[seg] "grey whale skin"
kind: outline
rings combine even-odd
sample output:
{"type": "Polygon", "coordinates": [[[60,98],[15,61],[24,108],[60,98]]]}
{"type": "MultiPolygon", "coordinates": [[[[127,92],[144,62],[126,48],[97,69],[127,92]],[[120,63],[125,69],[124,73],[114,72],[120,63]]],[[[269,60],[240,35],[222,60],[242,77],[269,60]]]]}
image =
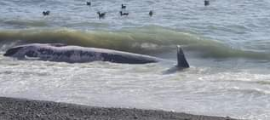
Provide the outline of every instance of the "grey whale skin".
{"type": "MultiPolygon", "coordinates": [[[[138,54],[113,50],[98,48],[83,47],[79,46],[75,46],[56,44],[44,44],[34,43],[32,44],[28,44],[16,46],[7,50],[4,56],[14,57],[20,59],[32,59],[50,61],[60,62],[77,63],[82,63],[96,61],[105,61],[117,63],[136,64],[142,64],[158,62],[161,60],[158,58],[145,55],[138,54]]],[[[180,46],[178,46],[177,51],[178,65],[176,66],[183,68],[187,68],[190,66],[189,65],[180,46]]]]}

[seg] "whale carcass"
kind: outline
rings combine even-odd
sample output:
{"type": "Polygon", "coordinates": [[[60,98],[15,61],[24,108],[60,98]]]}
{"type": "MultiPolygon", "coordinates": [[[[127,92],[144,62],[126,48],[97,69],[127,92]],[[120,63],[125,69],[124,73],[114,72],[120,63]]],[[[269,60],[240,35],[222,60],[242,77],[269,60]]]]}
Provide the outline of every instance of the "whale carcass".
{"type": "MultiPolygon", "coordinates": [[[[146,55],[138,54],[127,52],[120,51],[107,49],[98,48],[86,47],[67,45],[49,44],[44,44],[34,43],[32,44],[18,45],[7,50],[4,56],[14,57],[20,59],[32,59],[50,61],[60,62],[77,63],[82,63],[96,61],[105,61],[117,63],[136,64],[142,64],[158,62],[162,59],[146,55]]],[[[188,68],[189,66],[188,62],[187,62],[184,54],[180,46],[178,46],[177,51],[178,64],[177,66],[179,67],[188,68]]]]}

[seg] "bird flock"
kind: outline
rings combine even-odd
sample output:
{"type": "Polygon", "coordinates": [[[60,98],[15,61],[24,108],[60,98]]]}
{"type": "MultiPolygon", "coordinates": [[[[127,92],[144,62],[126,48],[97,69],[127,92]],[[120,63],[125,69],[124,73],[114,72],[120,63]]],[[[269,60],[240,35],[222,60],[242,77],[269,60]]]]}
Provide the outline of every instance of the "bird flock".
{"type": "MultiPolygon", "coordinates": [[[[130,14],[128,12],[124,11],[127,7],[126,5],[122,4],[121,5],[121,11],[119,11],[120,16],[127,16],[130,14]]],[[[104,19],[106,15],[106,12],[104,12],[98,11],[97,14],[99,19],[104,19]]],[[[46,10],[48,11],[44,11],[42,12],[43,16],[49,16],[50,15],[50,11],[46,10]]],[[[150,10],[149,13],[148,13],[150,17],[152,17],[154,13],[153,10],[150,10]]],[[[87,0],[86,5],[91,7],[92,4],[89,0],[88,2],[87,0]]]]}
{"type": "MultiPolygon", "coordinates": [[[[126,5],[122,4],[121,5],[121,11],[119,11],[121,17],[122,16],[128,16],[129,14],[130,13],[123,11],[128,7],[126,5]]],[[[98,14],[98,18],[100,19],[104,19],[106,15],[106,12],[102,12],[98,11],[97,14],[98,14]]],[[[50,15],[50,11],[44,11],[42,12],[43,16],[47,16],[50,15]]],[[[209,6],[210,5],[210,1],[208,0],[204,0],[204,6],[209,6]]],[[[149,14],[150,18],[151,17],[154,15],[154,11],[152,10],[150,10],[148,14],[149,14]]],[[[87,1],[86,4],[87,6],[91,6],[93,4],[89,1],[87,1]]]]}

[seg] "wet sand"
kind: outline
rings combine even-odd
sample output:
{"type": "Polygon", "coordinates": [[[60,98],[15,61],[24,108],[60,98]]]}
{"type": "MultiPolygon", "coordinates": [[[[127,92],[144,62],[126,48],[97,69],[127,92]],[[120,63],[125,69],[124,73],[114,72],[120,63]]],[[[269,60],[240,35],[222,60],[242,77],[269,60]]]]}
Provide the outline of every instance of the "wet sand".
{"type": "Polygon", "coordinates": [[[65,103],[61,103],[46,101],[29,100],[25,99],[12,98],[0,97],[0,120],[233,120],[235,119],[220,117],[208,116],[194,115],[183,113],[179,113],[156,110],[129,109],[125,108],[111,108],[95,107],[87,106],[72,104],[65,103]]]}

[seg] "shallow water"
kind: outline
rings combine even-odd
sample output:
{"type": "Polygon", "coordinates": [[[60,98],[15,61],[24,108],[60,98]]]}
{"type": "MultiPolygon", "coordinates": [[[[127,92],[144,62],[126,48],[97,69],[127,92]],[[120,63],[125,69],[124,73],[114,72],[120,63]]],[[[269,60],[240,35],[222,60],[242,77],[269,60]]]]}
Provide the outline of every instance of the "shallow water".
{"type": "Polygon", "coordinates": [[[2,0],[0,9],[1,13],[0,22],[0,96],[16,97],[74,103],[94,106],[117,107],[131,107],[151,109],[157,109],[206,115],[230,116],[235,118],[268,120],[270,116],[270,78],[269,71],[270,67],[269,56],[270,52],[269,45],[269,26],[270,2],[266,0],[237,0],[239,1],[229,0],[224,1],[212,0],[210,6],[204,7],[203,1],[193,0],[169,0],[165,1],[155,0],[105,0],[101,1],[93,0],[91,7],[85,5],[86,1],[82,0],[38,0],[34,1],[30,0],[19,1],[15,0],[2,0]],[[16,44],[37,43],[61,43],[91,47],[97,47],[113,49],[150,55],[163,58],[164,62],[140,65],[117,64],[105,62],[95,62],[83,64],[74,64],[28,60],[22,61],[2,56],[6,50],[16,44]],[[169,69],[176,64],[175,45],[180,43],[192,68],[170,74],[163,74],[169,69]],[[126,11],[131,14],[126,17],[120,17],[119,13],[122,2],[127,5],[126,11]],[[107,11],[106,19],[98,19],[96,11],[107,11]],[[51,14],[47,16],[41,15],[44,10],[50,10],[51,14]],[[154,15],[150,18],[148,14],[149,10],[154,10],[154,15]]]}

